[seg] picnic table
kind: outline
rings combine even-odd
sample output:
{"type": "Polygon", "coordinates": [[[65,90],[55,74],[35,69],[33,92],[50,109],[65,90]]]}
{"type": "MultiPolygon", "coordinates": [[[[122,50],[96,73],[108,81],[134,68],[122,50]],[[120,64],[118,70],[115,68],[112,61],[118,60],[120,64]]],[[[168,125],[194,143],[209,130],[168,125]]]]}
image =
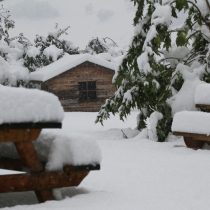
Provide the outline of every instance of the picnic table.
{"type": "Polygon", "coordinates": [[[195,149],[201,149],[204,145],[206,143],[210,145],[210,91],[210,84],[204,83],[202,83],[196,87],[194,98],[195,107],[201,110],[199,111],[183,111],[175,114],[173,122],[172,127],[173,134],[179,136],[183,136],[184,140],[185,143],[187,147],[195,149]]]}
{"type": "Polygon", "coordinates": [[[41,202],[54,199],[52,191],[53,188],[58,188],[72,186],[78,186],[83,179],[87,176],[90,170],[97,170],[101,166],[97,165],[72,166],[68,165],[64,166],[63,171],[45,171],[45,163],[42,163],[38,158],[37,153],[32,142],[36,140],[40,133],[43,128],[61,128],[61,123],[51,123],[24,123],[4,124],[0,125],[0,143],[9,142],[13,142],[15,146],[20,157],[20,159],[4,158],[0,158],[0,168],[4,169],[15,170],[26,172],[22,174],[6,175],[0,175],[0,193],[11,192],[31,191],[35,191],[37,197],[40,203],[41,202]]]}
{"type": "Polygon", "coordinates": [[[68,164],[62,165],[62,169],[46,171],[46,163],[40,160],[33,142],[36,141],[43,129],[57,129],[62,127],[63,111],[59,101],[54,95],[47,93],[43,93],[43,91],[4,87],[0,86],[0,93],[1,97],[0,104],[0,146],[6,143],[14,144],[19,157],[15,158],[9,156],[5,156],[0,153],[0,168],[19,171],[24,173],[19,173],[0,175],[0,193],[30,191],[34,191],[39,202],[55,199],[52,192],[54,188],[58,188],[74,186],[78,186],[81,182],[88,174],[90,170],[98,170],[101,166],[98,164],[92,164],[76,165],[68,164]],[[30,97],[30,100],[23,100],[30,97]],[[31,122],[28,120],[32,119],[31,122]]]}

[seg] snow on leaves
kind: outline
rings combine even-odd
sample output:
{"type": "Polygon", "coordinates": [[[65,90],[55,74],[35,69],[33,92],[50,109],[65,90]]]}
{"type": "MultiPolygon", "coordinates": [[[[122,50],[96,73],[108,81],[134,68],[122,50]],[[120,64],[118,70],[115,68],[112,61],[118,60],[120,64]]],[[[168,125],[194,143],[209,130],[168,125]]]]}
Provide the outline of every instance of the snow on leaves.
{"type": "Polygon", "coordinates": [[[209,59],[209,44],[210,24],[209,18],[210,8],[207,1],[185,0],[160,0],[156,1],[140,0],[132,0],[137,7],[137,11],[134,20],[135,30],[135,34],[129,50],[114,78],[114,82],[118,89],[115,95],[107,101],[106,105],[102,107],[97,120],[101,122],[107,116],[106,112],[118,113],[123,120],[129,114],[132,109],[139,109],[140,113],[140,118],[137,125],[139,129],[148,128],[148,124],[146,120],[154,113],[161,113],[163,117],[158,119],[156,129],[158,141],[164,141],[170,131],[171,127],[172,112],[186,107],[193,107],[191,98],[188,100],[183,100],[186,94],[190,96],[198,83],[202,80],[210,82],[209,59]]]}

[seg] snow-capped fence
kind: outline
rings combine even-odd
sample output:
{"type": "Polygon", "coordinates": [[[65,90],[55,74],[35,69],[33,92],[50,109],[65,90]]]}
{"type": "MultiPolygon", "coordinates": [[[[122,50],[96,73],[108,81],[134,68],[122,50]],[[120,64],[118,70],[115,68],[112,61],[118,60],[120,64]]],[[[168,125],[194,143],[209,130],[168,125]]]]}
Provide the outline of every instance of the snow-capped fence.
{"type": "Polygon", "coordinates": [[[37,197],[40,202],[54,199],[52,191],[54,188],[58,188],[70,186],[78,186],[83,179],[87,176],[90,170],[96,170],[100,168],[100,162],[101,158],[99,149],[93,142],[83,141],[75,141],[64,136],[59,135],[43,136],[43,133],[39,138],[42,128],[61,128],[63,116],[63,110],[56,96],[39,90],[30,90],[22,88],[13,88],[0,86],[0,110],[0,168],[11,170],[15,170],[22,171],[23,173],[4,175],[0,175],[0,193],[10,192],[35,191],[37,197]],[[35,140],[39,137],[38,141],[35,140]]]}
{"type": "Polygon", "coordinates": [[[210,84],[209,84],[204,83],[197,86],[195,92],[194,100],[195,102],[195,106],[200,109],[202,110],[200,111],[184,111],[176,113],[173,120],[172,127],[173,134],[177,135],[178,136],[183,136],[186,145],[191,148],[196,149],[202,148],[205,142],[210,143],[210,112],[210,99],[210,84]]]}

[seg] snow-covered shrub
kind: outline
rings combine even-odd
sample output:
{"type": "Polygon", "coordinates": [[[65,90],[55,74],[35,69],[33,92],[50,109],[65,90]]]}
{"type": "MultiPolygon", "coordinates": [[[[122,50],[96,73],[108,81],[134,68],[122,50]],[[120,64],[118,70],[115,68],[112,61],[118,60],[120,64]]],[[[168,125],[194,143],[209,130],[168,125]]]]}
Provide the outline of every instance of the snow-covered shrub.
{"type": "Polygon", "coordinates": [[[15,27],[14,21],[10,19],[10,12],[8,11],[2,6],[0,9],[0,84],[17,86],[24,85],[28,78],[28,70],[24,67],[22,59],[26,48],[30,45],[30,43],[27,38],[25,38],[23,34],[19,34],[18,36],[14,37],[10,37],[9,31],[13,28],[15,27]]]}
{"type": "Polygon", "coordinates": [[[24,57],[24,65],[32,72],[36,70],[37,68],[48,65],[53,62],[61,58],[65,53],[72,54],[77,54],[79,53],[78,49],[79,48],[74,46],[72,42],[69,41],[62,38],[62,36],[68,33],[69,27],[67,27],[63,29],[58,28],[58,25],[56,25],[55,30],[55,32],[52,32],[48,33],[47,37],[36,35],[36,37],[34,41],[34,46],[28,48],[24,57]]]}
{"type": "Polygon", "coordinates": [[[125,50],[121,49],[117,44],[117,43],[110,38],[108,37],[102,38],[96,37],[89,41],[84,51],[87,53],[94,54],[108,53],[109,54],[114,57],[116,57],[125,54],[125,50]]]}
{"type": "Polygon", "coordinates": [[[132,0],[137,7],[136,15],[134,19],[135,31],[135,35],[131,44],[129,50],[122,63],[115,75],[113,81],[117,88],[116,92],[112,98],[108,99],[102,107],[95,122],[102,122],[109,117],[109,113],[118,113],[123,120],[135,107],[140,111],[138,123],[138,129],[143,129],[149,125],[154,117],[154,113],[160,113],[163,117],[156,118],[154,123],[156,126],[158,141],[164,141],[170,131],[173,113],[185,109],[189,110],[194,109],[192,96],[196,86],[202,81],[210,82],[210,6],[208,1],[184,0],[132,0]]]}

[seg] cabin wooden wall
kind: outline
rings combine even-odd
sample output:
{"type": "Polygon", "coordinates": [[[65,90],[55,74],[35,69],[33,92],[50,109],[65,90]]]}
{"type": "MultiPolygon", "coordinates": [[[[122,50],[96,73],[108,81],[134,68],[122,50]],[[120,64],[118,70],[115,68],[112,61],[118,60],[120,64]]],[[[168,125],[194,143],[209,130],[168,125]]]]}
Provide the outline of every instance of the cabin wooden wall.
{"type": "Polygon", "coordinates": [[[95,111],[99,111],[100,108],[104,103],[106,99],[113,95],[115,89],[112,83],[112,78],[114,74],[114,71],[98,65],[88,62],[79,65],[74,68],[59,75],[47,81],[42,84],[42,89],[46,90],[53,93],[58,96],[63,106],[65,111],[85,111],[89,112],[95,111]],[[96,81],[96,89],[97,99],[92,100],[88,101],[79,101],[79,92],[78,83],[86,81],[96,81]]]}

